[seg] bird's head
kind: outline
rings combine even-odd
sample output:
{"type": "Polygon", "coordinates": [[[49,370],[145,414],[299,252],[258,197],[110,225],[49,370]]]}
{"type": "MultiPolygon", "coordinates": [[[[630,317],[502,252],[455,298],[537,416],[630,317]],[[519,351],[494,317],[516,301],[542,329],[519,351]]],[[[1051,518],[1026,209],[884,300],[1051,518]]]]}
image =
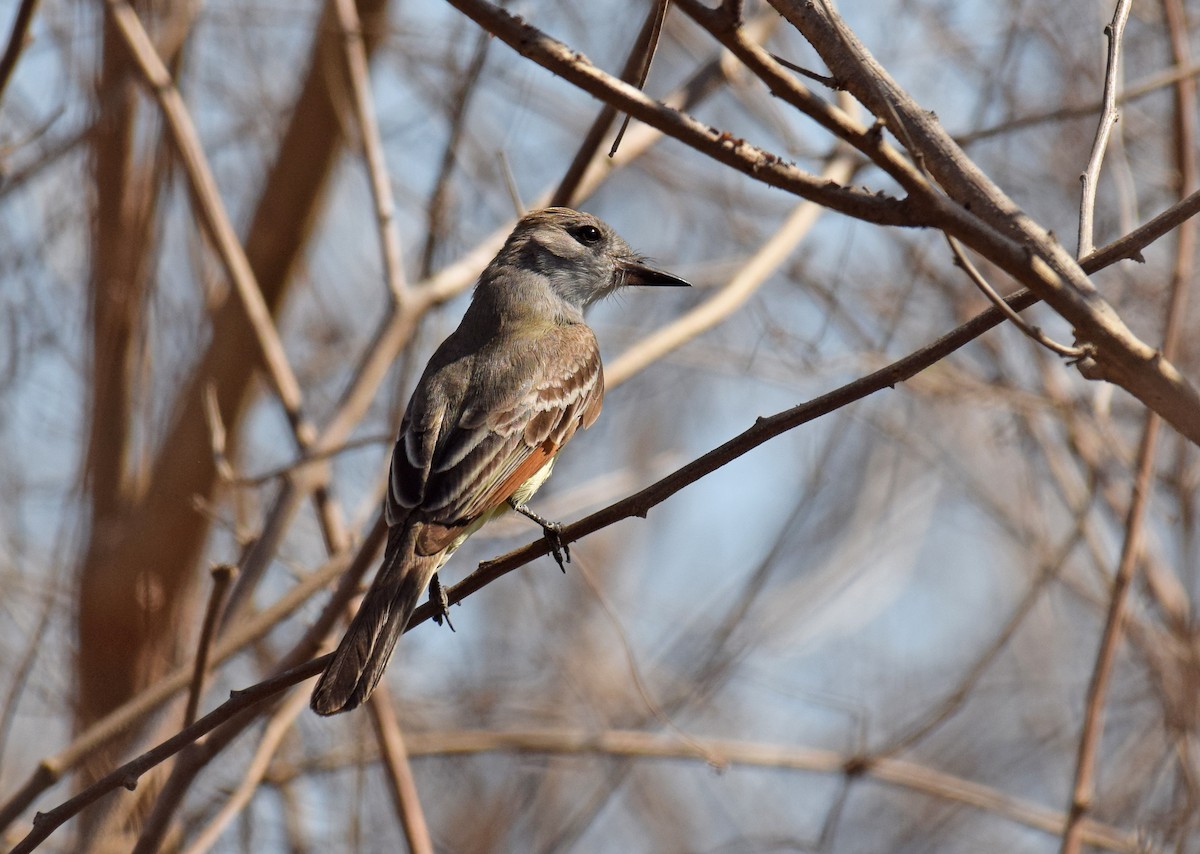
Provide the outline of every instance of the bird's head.
{"type": "Polygon", "coordinates": [[[689,286],[685,280],[650,266],[606,223],[590,214],[566,208],[548,208],[528,213],[518,222],[493,264],[510,270],[528,271],[549,286],[555,295],[579,311],[624,286],[689,286]]]}

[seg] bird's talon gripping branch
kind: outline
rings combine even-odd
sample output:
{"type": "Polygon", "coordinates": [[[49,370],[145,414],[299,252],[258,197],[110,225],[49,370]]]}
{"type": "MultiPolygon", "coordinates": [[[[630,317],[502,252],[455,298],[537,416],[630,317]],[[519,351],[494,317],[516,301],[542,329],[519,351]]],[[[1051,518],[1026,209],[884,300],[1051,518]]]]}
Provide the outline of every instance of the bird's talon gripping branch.
{"type": "Polygon", "coordinates": [[[450,619],[449,606],[449,598],[440,582],[439,575],[435,572],[430,581],[428,589],[428,599],[437,609],[432,617],[435,623],[441,626],[444,620],[445,624],[452,632],[456,631],[450,619]]]}
{"type": "Polygon", "coordinates": [[[545,519],[531,510],[526,506],[517,502],[514,498],[509,498],[509,504],[514,510],[539,525],[543,531],[543,535],[549,546],[551,554],[559,566],[561,571],[565,574],[565,563],[571,563],[570,551],[568,544],[564,543],[561,536],[562,525],[545,519]]]}

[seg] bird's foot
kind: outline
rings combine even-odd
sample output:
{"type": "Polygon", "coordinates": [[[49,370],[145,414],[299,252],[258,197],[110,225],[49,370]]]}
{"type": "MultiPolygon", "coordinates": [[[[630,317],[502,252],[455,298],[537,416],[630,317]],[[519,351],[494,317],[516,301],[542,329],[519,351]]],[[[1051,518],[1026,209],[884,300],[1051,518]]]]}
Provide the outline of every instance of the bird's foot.
{"type": "Polygon", "coordinates": [[[543,535],[549,546],[550,552],[562,572],[566,573],[565,564],[571,561],[569,546],[563,542],[561,535],[562,528],[561,524],[549,521],[534,512],[524,505],[510,499],[509,504],[517,512],[539,525],[542,529],[543,535]]]}
{"type": "Polygon", "coordinates": [[[455,630],[450,619],[448,596],[441,584],[437,573],[435,572],[430,580],[428,592],[429,600],[437,608],[432,618],[440,627],[444,620],[447,627],[453,632],[455,630]]]}

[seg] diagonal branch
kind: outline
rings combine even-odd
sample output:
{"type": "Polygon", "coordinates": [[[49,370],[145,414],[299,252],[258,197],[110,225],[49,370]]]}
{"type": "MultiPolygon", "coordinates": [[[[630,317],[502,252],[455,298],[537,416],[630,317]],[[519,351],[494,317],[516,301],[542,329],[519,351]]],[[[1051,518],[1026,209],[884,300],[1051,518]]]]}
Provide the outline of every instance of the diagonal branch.
{"type": "Polygon", "coordinates": [[[719,130],[647,96],[638,89],[603,71],[581,54],[500,7],[485,0],[448,0],[451,4],[522,55],[599,99],[732,168],[768,185],[780,188],[833,209],[876,224],[911,226],[926,224],[917,208],[909,202],[864,189],[833,184],[741,139],[719,130]]]}

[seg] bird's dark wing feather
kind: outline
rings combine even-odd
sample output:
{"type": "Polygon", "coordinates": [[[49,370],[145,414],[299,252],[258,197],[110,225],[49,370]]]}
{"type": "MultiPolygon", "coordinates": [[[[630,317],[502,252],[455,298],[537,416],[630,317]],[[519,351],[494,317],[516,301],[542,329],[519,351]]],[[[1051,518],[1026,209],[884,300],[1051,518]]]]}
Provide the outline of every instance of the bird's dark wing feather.
{"type": "Polygon", "coordinates": [[[472,521],[503,503],[567,443],[579,427],[589,427],[599,414],[604,388],[599,352],[592,332],[583,325],[546,328],[520,352],[521,362],[501,367],[500,375],[487,378],[495,385],[512,389],[498,399],[484,390],[477,390],[454,420],[441,411],[407,422],[395,447],[387,505],[390,524],[416,513],[424,524],[417,551],[427,554],[442,550],[472,521]]]}

